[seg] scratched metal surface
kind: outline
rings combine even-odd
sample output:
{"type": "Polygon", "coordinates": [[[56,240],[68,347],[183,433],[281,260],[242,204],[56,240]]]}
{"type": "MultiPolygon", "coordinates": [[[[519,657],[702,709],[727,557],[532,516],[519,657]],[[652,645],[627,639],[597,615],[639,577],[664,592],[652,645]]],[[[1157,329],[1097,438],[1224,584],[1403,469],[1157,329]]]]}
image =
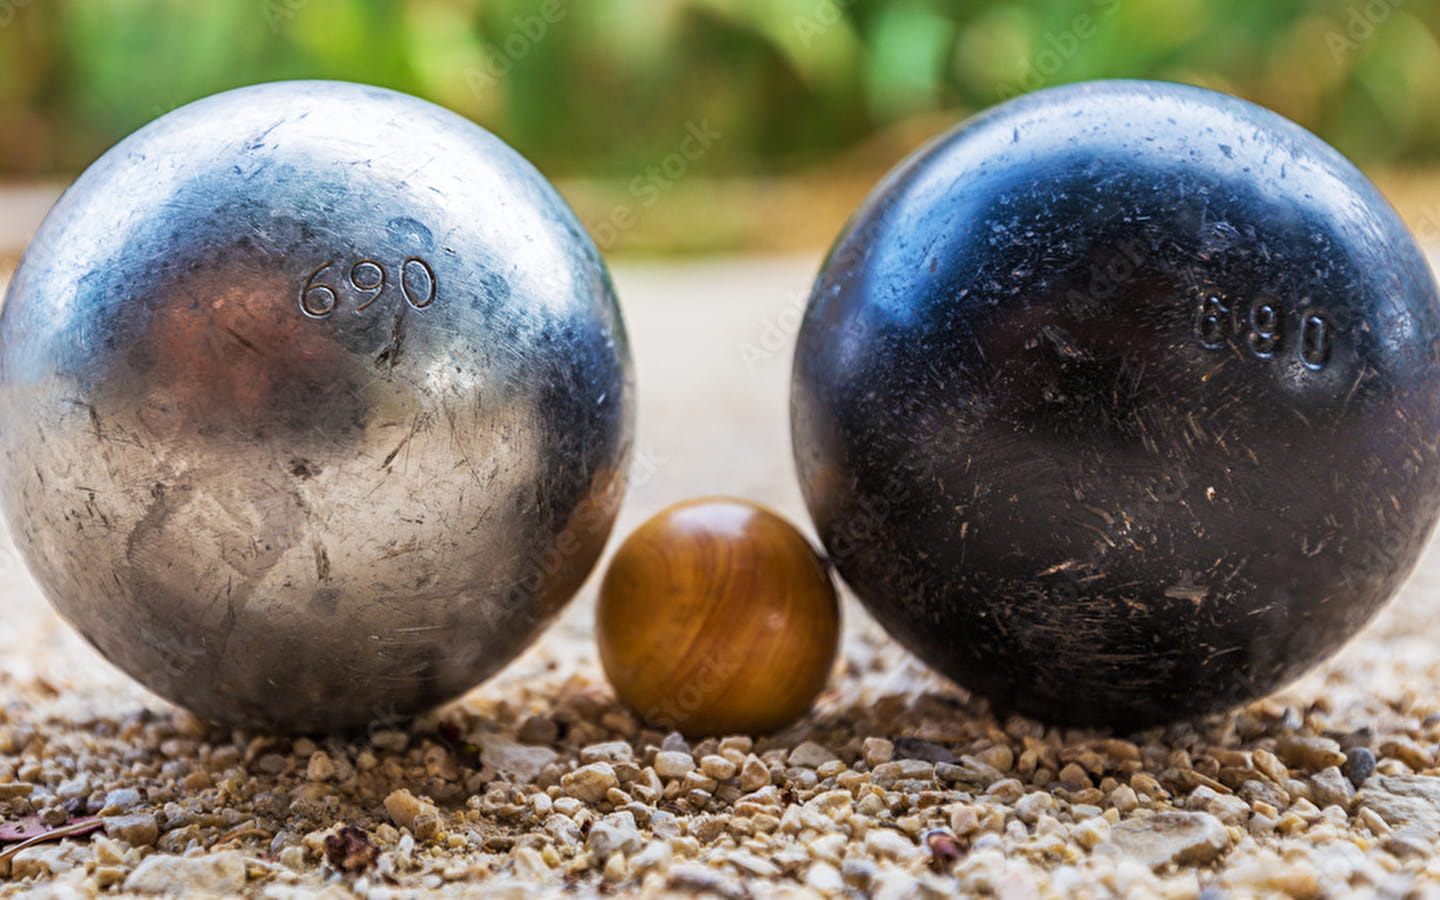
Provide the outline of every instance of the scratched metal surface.
{"type": "Polygon", "coordinates": [[[632,370],[616,303],[597,250],[553,187],[519,154],[483,128],[436,105],[380,88],[334,82],[282,82],[239,89],[202,100],[156,120],[107,152],[61,198],[32,240],[0,326],[0,486],[13,536],[54,601],[108,657],[167,697],[230,724],[289,730],[332,730],[408,714],[457,696],[514,658],[552,620],[601,552],[616,510],[633,431],[632,370]]]}

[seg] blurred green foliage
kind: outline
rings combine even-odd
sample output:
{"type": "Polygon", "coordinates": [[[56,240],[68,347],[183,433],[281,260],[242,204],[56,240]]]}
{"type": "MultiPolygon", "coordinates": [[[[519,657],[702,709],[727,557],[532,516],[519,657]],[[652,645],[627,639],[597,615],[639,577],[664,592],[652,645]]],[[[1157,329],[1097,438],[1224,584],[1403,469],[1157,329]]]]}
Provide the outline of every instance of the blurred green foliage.
{"type": "Polygon", "coordinates": [[[431,99],[476,119],[509,140],[550,175],[626,178],[681,148],[689,125],[702,123],[722,135],[703,160],[708,174],[772,174],[840,160],[869,137],[918,116],[958,117],[1015,93],[1052,84],[1102,77],[1145,77],[1193,82],[1262,102],[1318,132],[1363,165],[1434,162],[1440,150],[1440,0],[1041,0],[1037,2],[906,0],[284,0],[0,0],[0,175],[31,177],[75,173],[122,136],[167,110],[213,92],[262,80],[329,77],[382,84],[431,99]]]}

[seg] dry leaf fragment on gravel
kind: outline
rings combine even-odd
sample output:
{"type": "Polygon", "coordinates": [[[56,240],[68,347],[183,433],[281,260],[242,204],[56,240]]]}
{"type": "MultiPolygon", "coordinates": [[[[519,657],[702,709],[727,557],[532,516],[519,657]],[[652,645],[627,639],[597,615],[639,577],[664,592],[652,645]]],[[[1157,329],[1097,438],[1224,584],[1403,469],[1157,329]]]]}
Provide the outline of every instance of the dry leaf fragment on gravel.
{"type": "Polygon", "coordinates": [[[966,844],[949,832],[937,829],[929,832],[925,835],[925,844],[930,854],[930,866],[937,872],[947,872],[966,852],[966,844]]]}
{"type": "Polygon", "coordinates": [[[364,829],[354,825],[346,825],[338,831],[325,837],[324,848],[327,862],[335,869],[342,872],[353,873],[365,870],[375,862],[379,855],[379,848],[371,842],[369,835],[364,829]]]}
{"type": "Polygon", "coordinates": [[[46,826],[34,815],[0,825],[0,843],[9,843],[0,853],[0,860],[8,860],[24,849],[44,842],[59,840],[66,837],[77,837],[87,835],[103,827],[103,821],[98,817],[87,817],[72,819],[61,826],[46,826]]]}
{"type": "Polygon", "coordinates": [[[43,825],[38,816],[30,815],[0,824],[0,843],[8,843],[18,841],[27,840],[51,830],[49,826],[43,825]]]}

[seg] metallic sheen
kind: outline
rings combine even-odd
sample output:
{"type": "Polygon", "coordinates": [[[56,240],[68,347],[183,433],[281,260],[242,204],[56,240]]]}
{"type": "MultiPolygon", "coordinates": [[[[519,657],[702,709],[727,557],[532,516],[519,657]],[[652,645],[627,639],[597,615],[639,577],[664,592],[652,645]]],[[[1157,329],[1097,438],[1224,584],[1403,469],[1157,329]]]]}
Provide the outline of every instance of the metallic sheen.
{"type": "Polygon", "coordinates": [[[1222,94],[1181,85],[1120,81],[1066,86],[1023,97],[977,116],[909,159],[888,176],[838,239],[815,286],[798,340],[792,401],[794,450],[809,511],[838,570],[886,627],[927,662],[1002,707],[1059,722],[1137,726],[1223,709],[1279,687],[1334,650],[1382,607],[1414,564],[1440,509],[1440,305],[1427,263],[1396,213],[1357,169],[1316,137],[1267,110],[1222,94]]]}
{"type": "Polygon", "coordinates": [[[577,590],[600,552],[619,503],[633,430],[632,371],[623,327],[606,269],[580,223],[538,172],[498,138],[459,116],[406,95],[348,83],[294,82],[249,87],[202,100],[155,121],[102,156],[56,204],[16,273],[0,316],[0,499],[17,544],[52,602],[107,658],[158,693],[208,718],[264,729],[331,730],[416,712],[463,693],[523,650],[577,590]]]}

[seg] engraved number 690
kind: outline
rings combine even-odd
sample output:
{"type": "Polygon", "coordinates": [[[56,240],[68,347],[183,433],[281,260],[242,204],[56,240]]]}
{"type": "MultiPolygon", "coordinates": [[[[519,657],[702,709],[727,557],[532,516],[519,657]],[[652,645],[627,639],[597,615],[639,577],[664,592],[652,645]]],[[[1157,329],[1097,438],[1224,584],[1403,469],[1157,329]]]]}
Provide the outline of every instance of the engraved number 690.
{"type": "Polygon", "coordinates": [[[393,280],[382,263],[372,259],[362,259],[352,264],[338,286],[331,284],[329,272],[337,266],[335,261],[328,261],[312,272],[300,290],[299,307],[306,316],[319,319],[330,317],[340,308],[343,295],[354,299],[354,312],[362,312],[376,302],[390,284],[397,282],[408,306],[418,310],[430,306],[436,298],[437,282],[433,268],[420,257],[407,257],[399,267],[399,278],[393,280]]]}
{"type": "Polygon", "coordinates": [[[1298,311],[1298,341],[1286,334],[1287,309],[1279,299],[1263,296],[1233,304],[1216,296],[1206,295],[1201,299],[1195,324],[1196,335],[1201,346],[1210,350],[1218,350],[1226,346],[1232,338],[1239,339],[1256,358],[1269,359],[1283,352],[1293,352],[1311,370],[1321,370],[1330,360],[1335,336],[1329,315],[1319,307],[1309,306],[1298,311]]]}

